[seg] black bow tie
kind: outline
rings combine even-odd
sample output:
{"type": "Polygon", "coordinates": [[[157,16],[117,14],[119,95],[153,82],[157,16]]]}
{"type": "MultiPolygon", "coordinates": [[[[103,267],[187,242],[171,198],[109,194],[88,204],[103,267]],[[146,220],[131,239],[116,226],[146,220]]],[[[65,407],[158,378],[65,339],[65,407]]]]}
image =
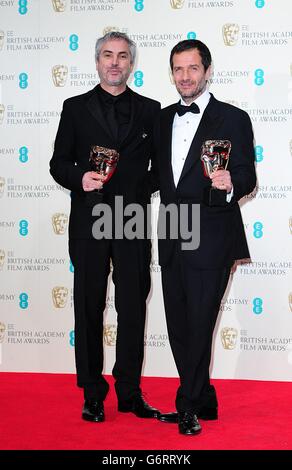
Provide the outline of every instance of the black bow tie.
{"type": "Polygon", "coordinates": [[[183,116],[185,113],[190,112],[197,114],[200,113],[200,110],[197,104],[193,102],[190,106],[185,106],[181,104],[180,105],[180,101],[177,105],[177,112],[179,116],[183,116]]]}

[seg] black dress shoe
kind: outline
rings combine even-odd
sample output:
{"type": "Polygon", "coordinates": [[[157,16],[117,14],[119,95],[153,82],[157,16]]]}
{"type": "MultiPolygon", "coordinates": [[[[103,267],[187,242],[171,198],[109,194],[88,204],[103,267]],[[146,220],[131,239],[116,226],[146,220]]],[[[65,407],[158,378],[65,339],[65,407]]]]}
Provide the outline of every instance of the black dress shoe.
{"type": "MultiPolygon", "coordinates": [[[[217,408],[210,408],[204,407],[197,413],[197,417],[200,419],[207,420],[214,420],[218,419],[218,412],[217,408]]],[[[157,417],[161,422],[172,423],[178,423],[178,413],[176,412],[171,412],[169,413],[161,414],[157,417]]]]}
{"type": "Polygon", "coordinates": [[[184,412],[178,414],[178,425],[179,433],[185,435],[193,435],[197,434],[201,432],[201,427],[196,415],[194,413],[184,412]]]}
{"type": "Polygon", "coordinates": [[[162,421],[160,422],[173,423],[178,423],[178,413],[176,412],[171,412],[167,413],[162,413],[158,416],[158,420],[162,421]]]}
{"type": "Polygon", "coordinates": [[[157,418],[160,414],[159,410],[156,409],[152,407],[145,401],[141,395],[139,395],[130,400],[124,401],[119,401],[118,404],[118,411],[123,412],[130,412],[134,413],[137,417],[144,418],[157,418]]]}
{"type": "Polygon", "coordinates": [[[103,402],[96,401],[92,400],[85,400],[82,412],[82,419],[87,420],[85,421],[99,422],[103,422],[105,419],[103,402]]]}

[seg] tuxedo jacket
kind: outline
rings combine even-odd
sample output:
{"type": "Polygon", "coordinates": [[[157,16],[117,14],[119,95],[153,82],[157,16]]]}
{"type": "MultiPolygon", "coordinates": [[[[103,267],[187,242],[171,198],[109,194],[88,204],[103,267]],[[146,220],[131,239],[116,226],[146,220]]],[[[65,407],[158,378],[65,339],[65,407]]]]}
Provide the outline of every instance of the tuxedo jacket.
{"type": "MultiPolygon", "coordinates": [[[[252,126],[248,114],[240,109],[218,100],[212,95],[202,117],[199,126],[191,144],[177,187],[174,183],[171,160],[172,138],[172,130],[173,122],[176,111],[176,104],[171,105],[161,111],[160,128],[159,173],[161,203],[165,205],[171,204],[200,204],[200,243],[198,249],[181,251],[182,255],[197,269],[217,269],[231,266],[236,259],[249,258],[249,253],[238,201],[254,189],[256,182],[253,136],[252,126]],[[204,190],[212,185],[210,179],[204,175],[202,163],[200,159],[202,146],[205,141],[211,139],[225,139],[230,140],[232,146],[228,166],[233,184],[234,192],[231,202],[217,207],[209,206],[204,203],[204,190]]],[[[159,261],[162,267],[170,262],[176,246],[182,246],[168,237],[164,239],[159,239],[159,261]]]]}
{"type": "Polygon", "coordinates": [[[104,202],[112,203],[116,195],[123,196],[125,204],[136,202],[145,205],[150,199],[151,193],[157,190],[155,173],[156,169],[153,145],[153,124],[160,110],[160,104],[156,101],[140,95],[129,89],[130,95],[131,115],[129,124],[122,141],[116,146],[101,107],[96,88],[84,94],[65,100],[56,137],[53,156],[50,162],[50,172],[54,179],[61,185],[71,191],[71,208],[69,228],[69,238],[82,239],[92,238],[92,225],[96,218],[92,216],[92,208],[86,206],[86,194],[82,187],[82,178],[85,172],[92,170],[89,163],[90,147],[95,145],[118,150],[120,156],[116,170],[110,180],[104,184],[103,190],[104,196],[104,202]]]}

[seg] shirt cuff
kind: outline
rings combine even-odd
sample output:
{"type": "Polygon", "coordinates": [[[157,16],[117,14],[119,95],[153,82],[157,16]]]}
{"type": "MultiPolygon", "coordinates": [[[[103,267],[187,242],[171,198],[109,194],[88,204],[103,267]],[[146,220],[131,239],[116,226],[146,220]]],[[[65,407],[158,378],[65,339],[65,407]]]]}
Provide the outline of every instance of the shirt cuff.
{"type": "Polygon", "coordinates": [[[233,196],[234,192],[233,185],[232,188],[230,192],[228,194],[227,192],[226,198],[226,202],[229,203],[230,203],[231,200],[233,196]]]}

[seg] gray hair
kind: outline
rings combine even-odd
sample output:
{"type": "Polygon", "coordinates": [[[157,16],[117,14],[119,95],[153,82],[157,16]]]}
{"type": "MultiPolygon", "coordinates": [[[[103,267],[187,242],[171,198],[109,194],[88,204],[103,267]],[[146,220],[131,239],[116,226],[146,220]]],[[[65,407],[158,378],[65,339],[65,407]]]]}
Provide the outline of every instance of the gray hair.
{"type": "Polygon", "coordinates": [[[127,34],[121,32],[115,31],[110,31],[103,36],[97,39],[95,47],[95,61],[97,62],[99,58],[101,49],[104,43],[110,40],[125,40],[129,47],[130,55],[130,61],[132,65],[135,61],[136,53],[136,44],[129,38],[127,34]]]}

